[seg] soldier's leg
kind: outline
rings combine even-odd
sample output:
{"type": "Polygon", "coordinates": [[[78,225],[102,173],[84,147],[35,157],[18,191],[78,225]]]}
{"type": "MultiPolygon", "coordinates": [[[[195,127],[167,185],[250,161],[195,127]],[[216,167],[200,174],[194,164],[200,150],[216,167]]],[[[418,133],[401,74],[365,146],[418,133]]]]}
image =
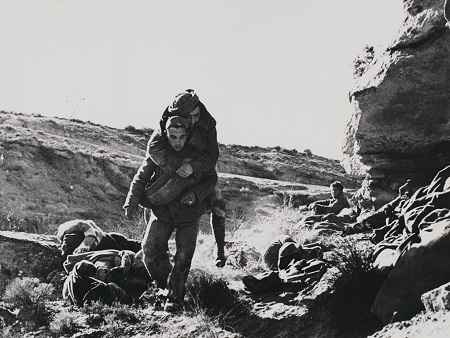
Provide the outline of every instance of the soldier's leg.
{"type": "Polygon", "coordinates": [[[193,257],[196,246],[197,237],[199,229],[199,219],[194,222],[181,224],[176,227],[176,248],[175,261],[169,281],[169,288],[168,299],[171,301],[181,305],[183,302],[185,294],[185,285],[191,265],[192,257],[193,257]]]}
{"type": "Polygon", "coordinates": [[[163,289],[167,287],[167,280],[172,268],[168,254],[168,241],[173,230],[173,224],[159,220],[155,218],[148,223],[145,235],[142,242],[143,256],[144,263],[150,275],[155,281],[157,287],[163,289]]]}
{"type": "Polygon", "coordinates": [[[225,202],[222,196],[220,188],[217,183],[213,191],[208,197],[208,201],[210,205],[211,213],[211,219],[210,221],[217,247],[216,266],[221,267],[225,266],[226,259],[224,250],[225,246],[225,231],[226,217],[225,202]]]}

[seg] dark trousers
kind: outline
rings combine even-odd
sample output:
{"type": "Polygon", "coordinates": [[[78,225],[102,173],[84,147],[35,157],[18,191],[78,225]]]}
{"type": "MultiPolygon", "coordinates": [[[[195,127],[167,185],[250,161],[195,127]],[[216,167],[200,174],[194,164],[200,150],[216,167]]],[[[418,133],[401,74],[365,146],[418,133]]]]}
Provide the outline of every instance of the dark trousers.
{"type": "Polygon", "coordinates": [[[193,222],[181,223],[172,223],[152,218],[148,224],[142,245],[144,262],[151,277],[155,280],[157,287],[164,288],[168,287],[168,297],[177,301],[182,302],[185,295],[185,283],[187,279],[196,245],[197,237],[199,229],[199,219],[193,222]],[[174,229],[176,233],[175,239],[176,243],[176,251],[173,268],[169,259],[168,250],[168,241],[174,229]]]}
{"type": "Polygon", "coordinates": [[[220,257],[224,256],[225,234],[225,226],[226,218],[225,202],[222,196],[221,189],[217,183],[214,189],[208,197],[208,206],[211,211],[211,219],[210,221],[217,246],[218,254],[220,257]]]}

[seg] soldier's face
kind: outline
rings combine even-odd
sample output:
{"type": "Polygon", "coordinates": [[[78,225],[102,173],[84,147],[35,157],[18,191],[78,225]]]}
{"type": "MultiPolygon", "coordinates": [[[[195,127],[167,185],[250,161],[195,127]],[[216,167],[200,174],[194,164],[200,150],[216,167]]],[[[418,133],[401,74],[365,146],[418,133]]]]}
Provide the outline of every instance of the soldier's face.
{"type": "Polygon", "coordinates": [[[184,147],[186,142],[187,136],[187,132],[185,128],[176,128],[170,127],[172,128],[167,129],[167,138],[170,146],[176,151],[181,151],[184,147]]]}
{"type": "Polygon", "coordinates": [[[195,109],[190,112],[186,118],[187,118],[189,127],[190,128],[194,127],[198,122],[200,118],[200,108],[198,105],[195,109]]]}
{"type": "Polygon", "coordinates": [[[331,195],[333,198],[337,198],[342,194],[342,190],[339,189],[334,187],[335,188],[331,188],[331,195]]]}

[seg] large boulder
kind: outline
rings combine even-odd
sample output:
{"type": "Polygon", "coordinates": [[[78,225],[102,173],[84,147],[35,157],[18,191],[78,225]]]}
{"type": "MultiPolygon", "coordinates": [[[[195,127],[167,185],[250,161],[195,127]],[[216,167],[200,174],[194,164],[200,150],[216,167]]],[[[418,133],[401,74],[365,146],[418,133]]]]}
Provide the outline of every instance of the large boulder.
{"type": "Polygon", "coordinates": [[[2,294],[7,284],[16,277],[35,277],[43,281],[47,280],[51,272],[58,270],[62,270],[62,259],[60,254],[58,242],[54,236],[39,235],[20,232],[0,231],[0,294],[2,294]]]}
{"type": "Polygon", "coordinates": [[[350,100],[353,106],[353,114],[347,126],[345,138],[343,164],[347,172],[369,180],[372,196],[380,199],[379,206],[392,198],[393,194],[379,195],[383,191],[394,191],[409,178],[418,186],[430,180],[434,173],[450,163],[450,30],[445,27],[444,0],[404,0],[404,5],[406,18],[397,36],[391,46],[374,58],[365,71],[357,80],[357,86],[350,94],[350,100]]]}
{"type": "Polygon", "coordinates": [[[450,281],[450,217],[437,222],[424,229],[420,233],[421,242],[412,245],[399,259],[383,284],[378,293],[371,310],[381,319],[384,324],[389,324],[392,320],[397,321],[410,319],[421,311],[425,309],[420,297],[425,293],[450,281]]]}

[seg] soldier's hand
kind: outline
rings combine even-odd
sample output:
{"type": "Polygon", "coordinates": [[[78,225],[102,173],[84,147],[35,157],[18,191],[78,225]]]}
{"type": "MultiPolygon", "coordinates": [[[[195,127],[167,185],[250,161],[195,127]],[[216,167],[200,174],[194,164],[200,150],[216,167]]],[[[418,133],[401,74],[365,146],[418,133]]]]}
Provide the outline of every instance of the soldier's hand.
{"type": "Polygon", "coordinates": [[[74,254],[77,254],[90,251],[90,246],[87,244],[83,242],[74,250],[74,254]]]}
{"type": "Polygon", "coordinates": [[[186,163],[182,165],[176,170],[176,172],[180,177],[185,178],[189,176],[193,173],[193,169],[191,165],[192,164],[186,163]]]}
{"type": "Polygon", "coordinates": [[[181,203],[187,205],[193,205],[195,203],[196,199],[196,197],[194,193],[192,192],[188,192],[184,194],[181,200],[181,203]]]}

